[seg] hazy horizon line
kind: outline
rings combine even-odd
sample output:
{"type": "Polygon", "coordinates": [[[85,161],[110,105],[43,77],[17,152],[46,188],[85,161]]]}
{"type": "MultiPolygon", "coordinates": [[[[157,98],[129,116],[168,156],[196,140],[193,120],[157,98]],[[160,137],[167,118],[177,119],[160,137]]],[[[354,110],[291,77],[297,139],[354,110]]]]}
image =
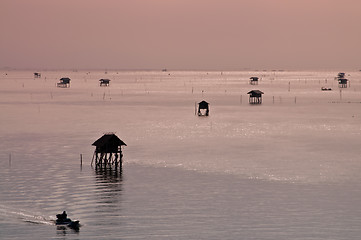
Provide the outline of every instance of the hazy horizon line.
{"type": "Polygon", "coordinates": [[[138,71],[142,71],[146,72],[149,71],[172,72],[179,71],[185,72],[189,71],[210,72],[230,72],[245,71],[266,72],[301,71],[351,71],[356,72],[361,71],[361,67],[358,69],[346,68],[348,69],[342,68],[309,68],[258,68],[260,69],[254,68],[250,68],[228,69],[211,69],[201,68],[197,69],[179,68],[28,68],[6,67],[0,67],[0,71],[32,71],[36,72],[43,71],[70,71],[74,72],[81,71],[94,71],[115,72],[138,71]]]}

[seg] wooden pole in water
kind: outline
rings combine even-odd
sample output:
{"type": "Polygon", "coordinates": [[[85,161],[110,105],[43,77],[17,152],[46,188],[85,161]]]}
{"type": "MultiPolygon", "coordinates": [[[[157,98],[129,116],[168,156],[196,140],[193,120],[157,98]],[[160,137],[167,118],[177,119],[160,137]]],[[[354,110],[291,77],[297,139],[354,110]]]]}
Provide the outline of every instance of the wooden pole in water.
{"type": "Polygon", "coordinates": [[[9,155],[9,166],[11,166],[11,152],[9,155]]]}
{"type": "Polygon", "coordinates": [[[80,156],[80,164],[82,167],[83,158],[81,153],[80,156]]]}
{"type": "Polygon", "coordinates": [[[195,115],[197,115],[197,103],[195,101],[195,115]]]}
{"type": "Polygon", "coordinates": [[[92,158],[91,165],[92,167],[93,164],[95,153],[94,153],[92,158]]]}

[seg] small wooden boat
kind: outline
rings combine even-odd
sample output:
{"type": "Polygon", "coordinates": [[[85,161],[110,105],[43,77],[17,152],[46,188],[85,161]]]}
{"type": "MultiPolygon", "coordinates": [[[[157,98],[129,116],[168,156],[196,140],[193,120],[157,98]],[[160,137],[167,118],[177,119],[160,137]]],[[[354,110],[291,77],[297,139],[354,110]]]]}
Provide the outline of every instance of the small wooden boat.
{"type": "Polygon", "coordinates": [[[65,226],[66,226],[73,229],[79,229],[80,225],[79,221],[77,220],[74,221],[67,217],[67,215],[65,211],[64,210],[62,214],[58,214],[56,215],[57,219],[55,222],[56,225],[65,226]]]}

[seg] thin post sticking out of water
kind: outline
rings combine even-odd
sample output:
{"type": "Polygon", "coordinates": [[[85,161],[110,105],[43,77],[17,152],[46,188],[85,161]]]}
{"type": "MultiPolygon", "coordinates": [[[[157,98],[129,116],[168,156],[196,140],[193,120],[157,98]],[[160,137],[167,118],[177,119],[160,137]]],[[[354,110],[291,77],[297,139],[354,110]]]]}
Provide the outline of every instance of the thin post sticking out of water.
{"type": "Polygon", "coordinates": [[[83,158],[82,154],[80,154],[80,164],[82,167],[83,158]]]}
{"type": "Polygon", "coordinates": [[[197,102],[195,102],[195,115],[197,115],[197,102]]]}
{"type": "Polygon", "coordinates": [[[342,100],[342,89],[340,89],[340,100],[342,100]]]}
{"type": "Polygon", "coordinates": [[[9,166],[11,166],[11,152],[9,155],[9,166]]]}

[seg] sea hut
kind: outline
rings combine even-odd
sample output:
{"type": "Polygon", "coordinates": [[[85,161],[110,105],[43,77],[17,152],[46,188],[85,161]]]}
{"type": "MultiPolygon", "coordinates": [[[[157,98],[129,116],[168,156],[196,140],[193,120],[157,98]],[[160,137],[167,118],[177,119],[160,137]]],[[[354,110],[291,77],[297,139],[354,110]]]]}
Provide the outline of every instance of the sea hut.
{"type": "Polygon", "coordinates": [[[338,74],[337,78],[340,79],[345,77],[345,73],[342,72],[338,73],[338,74]]]}
{"type": "Polygon", "coordinates": [[[41,73],[35,72],[34,74],[34,78],[41,78],[41,73]]]}
{"type": "Polygon", "coordinates": [[[57,84],[57,87],[66,88],[70,87],[70,83],[71,79],[69,78],[61,78],[57,84]]]}
{"type": "Polygon", "coordinates": [[[258,85],[258,82],[259,78],[257,77],[251,77],[250,80],[250,84],[253,85],[258,85]]]}
{"type": "Polygon", "coordinates": [[[107,79],[100,79],[99,82],[100,82],[100,86],[109,86],[111,80],[107,79]]]}
{"type": "Polygon", "coordinates": [[[198,116],[208,116],[209,114],[209,103],[205,101],[202,101],[198,103],[198,116]],[[206,113],[201,113],[203,112],[206,111],[204,112],[206,113]],[[203,109],[204,111],[202,111],[203,109]]]}
{"type": "Polygon", "coordinates": [[[265,94],[262,91],[258,90],[253,90],[249,92],[246,94],[250,94],[249,99],[249,103],[252,104],[261,104],[262,102],[262,94],[265,94]]]}
{"type": "Polygon", "coordinates": [[[92,145],[96,147],[93,157],[92,162],[95,160],[95,165],[100,167],[105,166],[103,167],[110,166],[116,166],[114,167],[122,166],[122,158],[123,156],[121,146],[126,146],[126,144],[113,133],[107,133],[102,136],[102,137],[95,141],[92,145]]]}
{"type": "Polygon", "coordinates": [[[339,88],[347,88],[348,79],[343,78],[339,78],[338,80],[339,86],[338,84],[339,88]]]}

